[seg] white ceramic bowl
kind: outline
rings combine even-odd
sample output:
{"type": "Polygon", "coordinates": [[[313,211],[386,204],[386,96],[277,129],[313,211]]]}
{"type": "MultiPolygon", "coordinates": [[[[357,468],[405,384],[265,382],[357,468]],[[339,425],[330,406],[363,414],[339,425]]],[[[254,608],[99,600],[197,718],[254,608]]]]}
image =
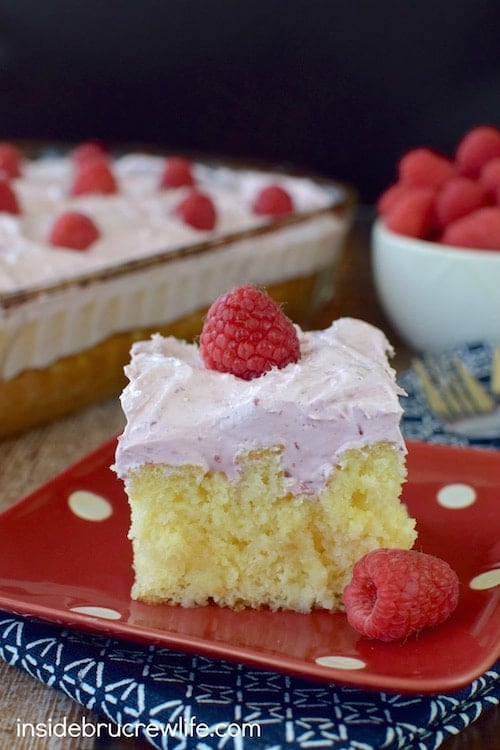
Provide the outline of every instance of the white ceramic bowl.
{"type": "Polygon", "coordinates": [[[375,285],[382,306],[389,321],[404,341],[416,352],[438,353],[462,343],[482,341],[500,345],[500,251],[464,249],[398,235],[389,231],[379,219],[372,229],[372,256],[375,285]]]}

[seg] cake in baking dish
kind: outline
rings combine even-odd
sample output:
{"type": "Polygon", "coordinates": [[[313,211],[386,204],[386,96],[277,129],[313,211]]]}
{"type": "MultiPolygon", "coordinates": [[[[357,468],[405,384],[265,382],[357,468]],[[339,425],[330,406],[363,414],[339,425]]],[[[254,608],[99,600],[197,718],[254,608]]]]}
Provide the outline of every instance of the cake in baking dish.
{"type": "MultiPolygon", "coordinates": [[[[335,611],[341,608],[341,594],[352,573],[353,564],[367,551],[380,547],[411,548],[416,537],[414,524],[399,496],[405,477],[405,447],[399,428],[401,410],[393,371],[388,362],[389,345],[383,333],[365,322],[343,317],[324,330],[305,332],[289,323],[296,337],[295,352],[256,375],[251,362],[266,359],[269,348],[247,331],[233,336],[241,368],[221,332],[214,332],[215,351],[208,354],[204,328],[199,345],[157,335],[134,345],[126,371],[129,381],[121,396],[127,424],[118,442],[114,469],[123,481],[129,499],[135,579],[131,596],[143,602],[198,606],[213,603],[237,609],[247,607],[308,611],[319,608],[335,611]]],[[[274,333],[271,348],[282,346],[274,333]]]]}
{"type": "Polygon", "coordinates": [[[0,438],[119,392],[124,385],[123,370],[132,342],[155,332],[190,339],[200,333],[203,317],[212,299],[235,284],[248,283],[264,284],[277,301],[289,300],[288,313],[302,323],[331,287],[331,273],[351,221],[354,205],[353,192],[335,182],[214,162],[134,152],[113,156],[94,144],[84,144],[65,154],[49,152],[30,159],[9,144],[0,145],[0,438]]]}

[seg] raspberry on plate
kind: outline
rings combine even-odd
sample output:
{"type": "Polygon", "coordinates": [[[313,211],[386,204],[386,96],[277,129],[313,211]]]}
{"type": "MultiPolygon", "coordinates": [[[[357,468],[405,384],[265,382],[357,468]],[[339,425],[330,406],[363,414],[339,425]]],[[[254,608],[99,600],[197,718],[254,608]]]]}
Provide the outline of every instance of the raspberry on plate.
{"type": "Polygon", "coordinates": [[[457,606],[459,594],[459,578],[447,562],[432,555],[412,550],[380,548],[369,552],[355,564],[351,581],[344,590],[343,599],[349,624],[364,636],[385,641],[404,639],[417,632],[445,621],[457,606]]]}
{"type": "Polygon", "coordinates": [[[160,188],[172,188],[186,186],[194,186],[195,180],[192,171],[192,165],[190,161],[182,157],[172,156],[166,160],[163,172],[160,179],[160,188]]]}
{"type": "Polygon", "coordinates": [[[281,368],[300,359],[300,344],[295,327],[274,301],[264,292],[251,285],[245,285],[236,288],[220,296],[213,304],[207,314],[200,339],[200,353],[207,368],[229,373],[246,380],[258,377],[274,367],[281,368]]]}
{"type": "Polygon", "coordinates": [[[49,241],[53,246],[62,247],[78,250],[86,250],[99,238],[100,234],[98,229],[92,219],[84,214],[72,211],[68,211],[58,216],[52,225],[49,236],[49,241]]]}
{"type": "Polygon", "coordinates": [[[399,179],[405,184],[412,187],[440,188],[444,183],[456,174],[456,168],[450,160],[428,148],[423,147],[411,150],[404,155],[400,160],[398,169],[399,175],[399,179]]]}
{"type": "Polygon", "coordinates": [[[293,201],[290,195],[285,189],[278,185],[269,185],[260,190],[253,203],[252,207],[255,214],[271,216],[283,216],[292,213],[294,209],[293,201]]]}
{"type": "Polygon", "coordinates": [[[184,223],[191,226],[196,229],[209,231],[215,228],[217,217],[216,210],[213,202],[210,197],[193,188],[177,205],[174,209],[174,213],[181,218],[184,223]]]}
{"type": "Polygon", "coordinates": [[[500,251],[500,206],[487,206],[478,209],[459,219],[449,224],[444,231],[441,239],[443,243],[460,247],[475,249],[494,250],[500,251]]]}
{"type": "Polygon", "coordinates": [[[21,213],[18,201],[15,193],[8,181],[4,179],[0,179],[0,212],[8,213],[16,215],[21,213]]]}
{"type": "Polygon", "coordinates": [[[21,166],[22,156],[20,150],[12,144],[4,142],[0,144],[0,176],[7,179],[19,177],[21,173],[21,166]]]}
{"type": "Polygon", "coordinates": [[[500,157],[500,129],[487,125],[482,125],[474,128],[466,133],[459,143],[456,151],[455,160],[461,174],[473,178],[478,178],[482,169],[487,162],[495,158],[500,157]]]}
{"type": "Polygon", "coordinates": [[[76,174],[71,189],[71,195],[76,196],[87,194],[113,194],[117,192],[117,183],[110,166],[104,159],[91,159],[80,164],[77,168],[76,174]]]}

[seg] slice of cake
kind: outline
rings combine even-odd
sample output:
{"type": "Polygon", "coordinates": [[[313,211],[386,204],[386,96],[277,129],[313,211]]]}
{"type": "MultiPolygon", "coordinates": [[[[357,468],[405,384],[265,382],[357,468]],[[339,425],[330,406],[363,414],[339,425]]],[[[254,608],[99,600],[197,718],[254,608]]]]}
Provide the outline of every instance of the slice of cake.
{"type": "Polygon", "coordinates": [[[405,447],[399,427],[401,411],[395,377],[386,357],[392,348],[381,331],[362,321],[346,318],[337,320],[326,330],[305,332],[291,323],[268,297],[252,287],[240,287],[220,297],[209,311],[199,345],[159,336],[134,344],[121,402],[128,422],[118,444],[114,469],[124,481],[130,504],[135,576],[132,597],[145,602],[196,606],[212,602],[234,608],[263,607],[309,611],[314,608],[340,610],[342,592],[351,577],[354,564],[365,553],[377,547],[410,548],[415,540],[414,522],[399,499],[405,476],[405,447]]]}

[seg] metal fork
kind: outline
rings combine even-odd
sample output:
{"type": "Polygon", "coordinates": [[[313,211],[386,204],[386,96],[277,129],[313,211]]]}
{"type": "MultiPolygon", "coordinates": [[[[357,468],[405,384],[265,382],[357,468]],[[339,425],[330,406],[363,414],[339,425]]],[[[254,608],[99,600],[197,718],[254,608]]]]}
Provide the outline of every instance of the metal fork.
{"type": "Polygon", "coordinates": [[[489,439],[500,437],[500,407],[496,399],[500,396],[500,347],[494,351],[490,392],[471,373],[459,358],[442,355],[413,360],[413,366],[421,384],[431,410],[443,422],[446,431],[461,434],[468,437],[489,439]]]}

